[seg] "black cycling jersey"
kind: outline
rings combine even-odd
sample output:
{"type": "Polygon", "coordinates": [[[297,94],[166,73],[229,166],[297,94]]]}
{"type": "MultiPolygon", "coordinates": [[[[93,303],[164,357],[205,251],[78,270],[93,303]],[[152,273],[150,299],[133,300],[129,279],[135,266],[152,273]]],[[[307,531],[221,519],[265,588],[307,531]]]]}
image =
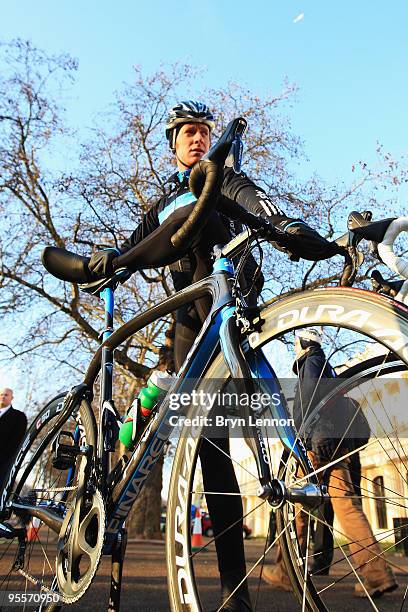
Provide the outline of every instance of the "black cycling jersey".
{"type": "MultiPolygon", "coordinates": [[[[143,217],[141,222],[121,248],[122,257],[112,260],[112,266],[124,266],[133,271],[148,268],[169,265],[176,291],[181,289],[211,273],[212,267],[211,255],[214,245],[226,243],[243,229],[238,221],[232,219],[234,203],[238,203],[252,213],[268,217],[273,224],[299,225],[295,220],[289,220],[279,208],[271,202],[266,193],[258,187],[243,173],[237,174],[231,169],[225,169],[221,195],[205,226],[197,229],[197,233],[189,248],[175,248],[171,242],[171,237],[183,224],[193,209],[197,200],[189,189],[188,179],[189,171],[176,173],[170,177],[171,189],[143,217]]],[[[248,602],[244,548],[242,538],[243,510],[240,492],[233,465],[229,455],[229,441],[227,437],[217,440],[202,440],[200,450],[201,466],[205,490],[216,492],[230,492],[232,495],[208,495],[207,503],[214,529],[218,562],[222,584],[232,586],[230,592],[240,585],[235,598],[241,602],[248,602]]],[[[175,362],[177,371],[185,359],[210,309],[209,299],[202,298],[178,309],[174,351],[175,362]]],[[[243,290],[247,292],[251,284],[256,263],[253,258],[248,260],[239,281],[243,290]]],[[[258,283],[248,296],[248,305],[254,305],[262,283],[258,283]]],[[[299,224],[305,227],[310,246],[316,239],[314,232],[304,224],[299,224]]],[[[322,240],[318,244],[320,249],[322,240]]]]}
{"type": "MultiPolygon", "coordinates": [[[[163,223],[175,211],[190,204],[194,204],[196,200],[195,196],[190,192],[188,182],[190,171],[176,172],[168,179],[168,183],[172,185],[167,194],[160,199],[143,217],[142,221],[127,240],[123,243],[121,251],[125,252],[145,238],[163,223]]],[[[222,195],[238,203],[254,214],[270,216],[282,216],[283,212],[270,200],[265,192],[254,184],[243,172],[236,174],[231,168],[225,168],[224,173],[224,178],[221,190],[222,195]]],[[[233,229],[229,219],[225,219],[225,223],[233,229]]]]}
{"type": "MultiPolygon", "coordinates": [[[[175,289],[178,290],[191,284],[193,279],[196,257],[193,257],[191,252],[195,245],[186,250],[181,251],[172,246],[170,241],[171,237],[182,224],[195,205],[196,199],[189,189],[188,179],[190,171],[173,173],[168,182],[171,186],[167,194],[160,199],[143,217],[141,222],[128,239],[121,245],[121,253],[129,252],[129,267],[132,268],[132,262],[137,262],[137,269],[169,264],[175,289]]],[[[237,174],[231,169],[225,168],[221,193],[223,197],[236,202],[254,214],[270,217],[273,223],[285,218],[281,210],[270,200],[265,192],[254,184],[243,172],[237,174]]],[[[210,218],[206,227],[209,232],[201,232],[200,239],[201,243],[200,256],[208,258],[215,244],[227,242],[242,230],[242,223],[231,219],[222,213],[222,197],[218,208],[210,218]]],[[[252,278],[256,263],[252,257],[246,265],[243,277],[249,282],[252,278]]],[[[120,261],[124,266],[123,256],[120,261]]]]}
{"type": "MultiPolygon", "coordinates": [[[[271,202],[265,192],[254,184],[244,173],[237,174],[231,169],[225,169],[221,192],[222,198],[218,199],[217,209],[212,212],[204,228],[199,227],[190,247],[177,249],[171,244],[171,237],[186,220],[194,207],[196,199],[189,189],[189,171],[176,173],[168,180],[172,188],[143,217],[141,222],[121,248],[120,264],[132,270],[169,265],[176,291],[210,274],[212,269],[211,253],[214,245],[226,243],[242,230],[242,225],[222,212],[226,205],[231,209],[236,202],[254,214],[269,217],[273,223],[286,219],[281,210],[271,202]]],[[[202,440],[200,454],[204,485],[208,491],[232,492],[227,498],[222,495],[209,495],[207,502],[216,537],[215,542],[221,579],[224,583],[232,580],[233,589],[243,581],[245,576],[245,557],[242,536],[243,509],[233,465],[229,456],[229,442],[228,437],[210,442],[202,440]]],[[[209,299],[202,298],[178,309],[174,351],[175,364],[177,371],[185,359],[210,309],[209,299]]],[[[252,257],[247,262],[240,280],[241,288],[247,292],[255,272],[256,262],[252,257]]],[[[262,281],[248,294],[248,303],[254,306],[262,285],[262,281]]]]}

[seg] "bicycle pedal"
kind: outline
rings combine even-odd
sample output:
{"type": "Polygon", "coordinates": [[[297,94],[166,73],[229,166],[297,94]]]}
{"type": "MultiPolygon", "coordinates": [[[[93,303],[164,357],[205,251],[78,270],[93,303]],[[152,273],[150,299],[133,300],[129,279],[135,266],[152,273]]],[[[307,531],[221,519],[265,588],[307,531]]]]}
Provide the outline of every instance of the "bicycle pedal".
{"type": "Polygon", "coordinates": [[[77,457],[81,452],[80,447],[75,442],[73,434],[71,432],[61,431],[54,442],[53,447],[54,455],[52,460],[52,464],[55,469],[64,470],[75,467],[77,457]]]}

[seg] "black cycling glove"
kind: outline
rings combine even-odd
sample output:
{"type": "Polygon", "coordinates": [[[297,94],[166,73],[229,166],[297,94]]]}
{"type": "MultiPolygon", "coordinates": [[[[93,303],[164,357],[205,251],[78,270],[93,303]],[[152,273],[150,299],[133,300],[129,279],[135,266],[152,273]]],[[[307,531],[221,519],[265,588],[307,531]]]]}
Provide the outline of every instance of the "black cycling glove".
{"type": "Polygon", "coordinates": [[[114,272],[113,261],[120,255],[120,251],[115,248],[111,248],[113,249],[108,249],[94,253],[91,257],[88,266],[91,273],[95,276],[99,278],[103,278],[112,276],[114,272]]]}
{"type": "Polygon", "coordinates": [[[301,258],[307,260],[316,261],[329,258],[337,254],[341,254],[344,250],[334,242],[330,242],[323,237],[315,230],[301,220],[297,219],[280,216],[271,217],[272,222],[276,228],[285,234],[284,246],[280,245],[278,241],[273,243],[276,248],[283,251],[289,252],[292,260],[297,261],[301,258]]]}

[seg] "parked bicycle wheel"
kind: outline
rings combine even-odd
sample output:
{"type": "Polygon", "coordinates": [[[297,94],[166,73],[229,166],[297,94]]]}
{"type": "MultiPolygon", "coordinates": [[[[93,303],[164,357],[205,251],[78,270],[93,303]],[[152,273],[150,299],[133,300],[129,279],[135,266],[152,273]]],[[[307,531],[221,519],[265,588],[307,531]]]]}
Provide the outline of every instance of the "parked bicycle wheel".
{"type": "Polygon", "coordinates": [[[92,462],[90,456],[95,447],[96,433],[94,416],[88,402],[84,400],[59,429],[55,429],[55,423],[62,410],[64,395],[53,399],[40,413],[29,429],[8,478],[9,483],[6,507],[10,508],[5,518],[10,525],[20,529],[21,539],[2,540],[0,551],[0,605],[7,605],[9,591],[37,594],[36,604],[42,600],[52,604],[53,594],[58,593],[63,601],[70,602],[78,600],[88,587],[96,571],[102,549],[105,523],[105,513],[102,498],[97,490],[85,503],[76,504],[77,512],[73,513],[74,501],[83,494],[85,479],[89,476],[88,469],[92,462]],[[53,519],[46,522],[34,516],[37,510],[49,512],[53,519]]]}
{"type": "MultiPolygon", "coordinates": [[[[407,491],[408,445],[404,438],[406,427],[402,410],[408,359],[408,310],[390,300],[359,290],[333,288],[300,294],[283,300],[262,311],[263,327],[248,338],[253,349],[262,348],[282,382],[286,378],[289,387],[293,353],[292,349],[296,329],[315,327],[321,333],[325,352],[333,367],[343,371],[336,380],[337,387],[342,385],[342,395],[357,402],[369,422],[371,430],[370,440],[360,452],[362,474],[360,494],[351,493],[349,484],[341,481],[343,472],[337,471],[337,484],[332,482],[329,490],[337,510],[341,512],[341,499],[352,497],[363,510],[380,548],[371,541],[364,543],[361,536],[342,516],[342,527],[337,516],[332,530],[334,542],[334,560],[328,576],[311,575],[308,570],[313,554],[310,523],[320,519],[318,511],[285,501],[277,510],[276,542],[279,540],[293,594],[303,606],[307,610],[344,609],[344,597],[350,599],[353,610],[365,610],[377,595],[367,581],[371,568],[378,570],[378,559],[386,559],[386,568],[393,570],[401,587],[375,603],[378,609],[389,609],[386,605],[401,606],[407,581],[406,571],[393,552],[407,539],[402,518],[408,515],[407,491]],[[299,532],[297,515],[303,517],[303,536],[299,532]],[[360,583],[356,593],[367,597],[354,600],[355,585],[360,583]],[[370,551],[370,559],[357,553],[370,551]],[[394,398],[392,402],[385,402],[387,396],[394,398]]],[[[182,430],[175,457],[168,499],[166,538],[170,603],[173,610],[217,609],[221,604],[206,580],[208,560],[203,550],[191,550],[191,505],[214,494],[227,499],[229,491],[206,491],[203,485],[199,452],[204,425],[198,421],[195,427],[188,426],[182,430]]],[[[265,534],[265,544],[247,549],[247,570],[250,581],[254,609],[270,609],[274,600],[273,590],[259,578],[263,564],[274,563],[276,555],[267,541],[270,505],[258,497],[256,467],[242,441],[236,443],[231,440],[231,456],[240,486],[245,522],[256,527],[254,535],[265,534]]],[[[288,486],[309,481],[317,475],[320,482],[327,482],[327,468],[301,471],[296,457],[287,450],[281,461],[282,448],[277,442],[276,431],[265,426],[263,433],[268,442],[267,452],[275,474],[288,486]]],[[[226,365],[220,354],[211,365],[201,386],[206,392],[220,391],[228,380],[226,365]]],[[[304,435],[311,431],[324,406],[333,406],[333,396],[339,391],[327,390],[327,399],[305,413],[301,429],[304,435]]],[[[342,468],[358,450],[332,454],[331,471],[342,468]]],[[[211,549],[213,540],[203,540],[203,549],[211,549]]],[[[348,433],[337,438],[339,443],[348,433]]],[[[220,457],[226,451],[219,448],[220,457]]]]}

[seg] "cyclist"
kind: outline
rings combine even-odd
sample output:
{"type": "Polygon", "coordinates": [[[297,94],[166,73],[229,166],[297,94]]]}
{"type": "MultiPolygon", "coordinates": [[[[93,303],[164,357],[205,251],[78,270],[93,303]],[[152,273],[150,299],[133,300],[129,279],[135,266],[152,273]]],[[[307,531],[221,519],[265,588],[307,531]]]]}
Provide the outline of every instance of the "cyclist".
{"type": "MultiPolygon", "coordinates": [[[[121,248],[96,252],[91,258],[89,268],[94,278],[111,275],[116,268],[117,255],[122,254],[120,264],[132,270],[169,265],[175,289],[179,290],[208,275],[212,270],[211,254],[214,245],[226,243],[241,230],[240,224],[229,215],[235,201],[254,214],[268,217],[277,228],[299,240],[302,252],[293,254],[314,260],[329,257],[338,252],[337,248],[300,220],[286,217],[279,207],[271,201],[263,189],[256,185],[242,172],[237,174],[230,168],[226,168],[216,209],[211,215],[205,228],[201,228],[188,249],[174,248],[170,238],[184,222],[194,207],[196,199],[189,190],[189,176],[192,166],[208,152],[215,123],[213,114],[204,103],[189,100],[178,103],[169,112],[165,132],[170,148],[174,154],[177,170],[168,180],[168,191],[143,217],[141,222],[121,248]]],[[[211,495],[206,499],[213,526],[224,601],[246,576],[244,549],[242,535],[242,503],[239,495],[211,495]]],[[[214,445],[203,439],[201,443],[200,456],[205,490],[240,493],[232,462],[229,458],[229,443],[227,438],[214,440],[214,445]]],[[[209,311],[210,303],[205,297],[177,310],[175,342],[175,368],[180,368],[209,311]]],[[[249,301],[255,304],[256,298],[262,287],[262,279],[255,278],[256,262],[252,258],[245,267],[240,281],[243,291],[249,294],[249,301]]],[[[231,612],[246,612],[252,609],[246,580],[223,608],[231,612]]]]}

